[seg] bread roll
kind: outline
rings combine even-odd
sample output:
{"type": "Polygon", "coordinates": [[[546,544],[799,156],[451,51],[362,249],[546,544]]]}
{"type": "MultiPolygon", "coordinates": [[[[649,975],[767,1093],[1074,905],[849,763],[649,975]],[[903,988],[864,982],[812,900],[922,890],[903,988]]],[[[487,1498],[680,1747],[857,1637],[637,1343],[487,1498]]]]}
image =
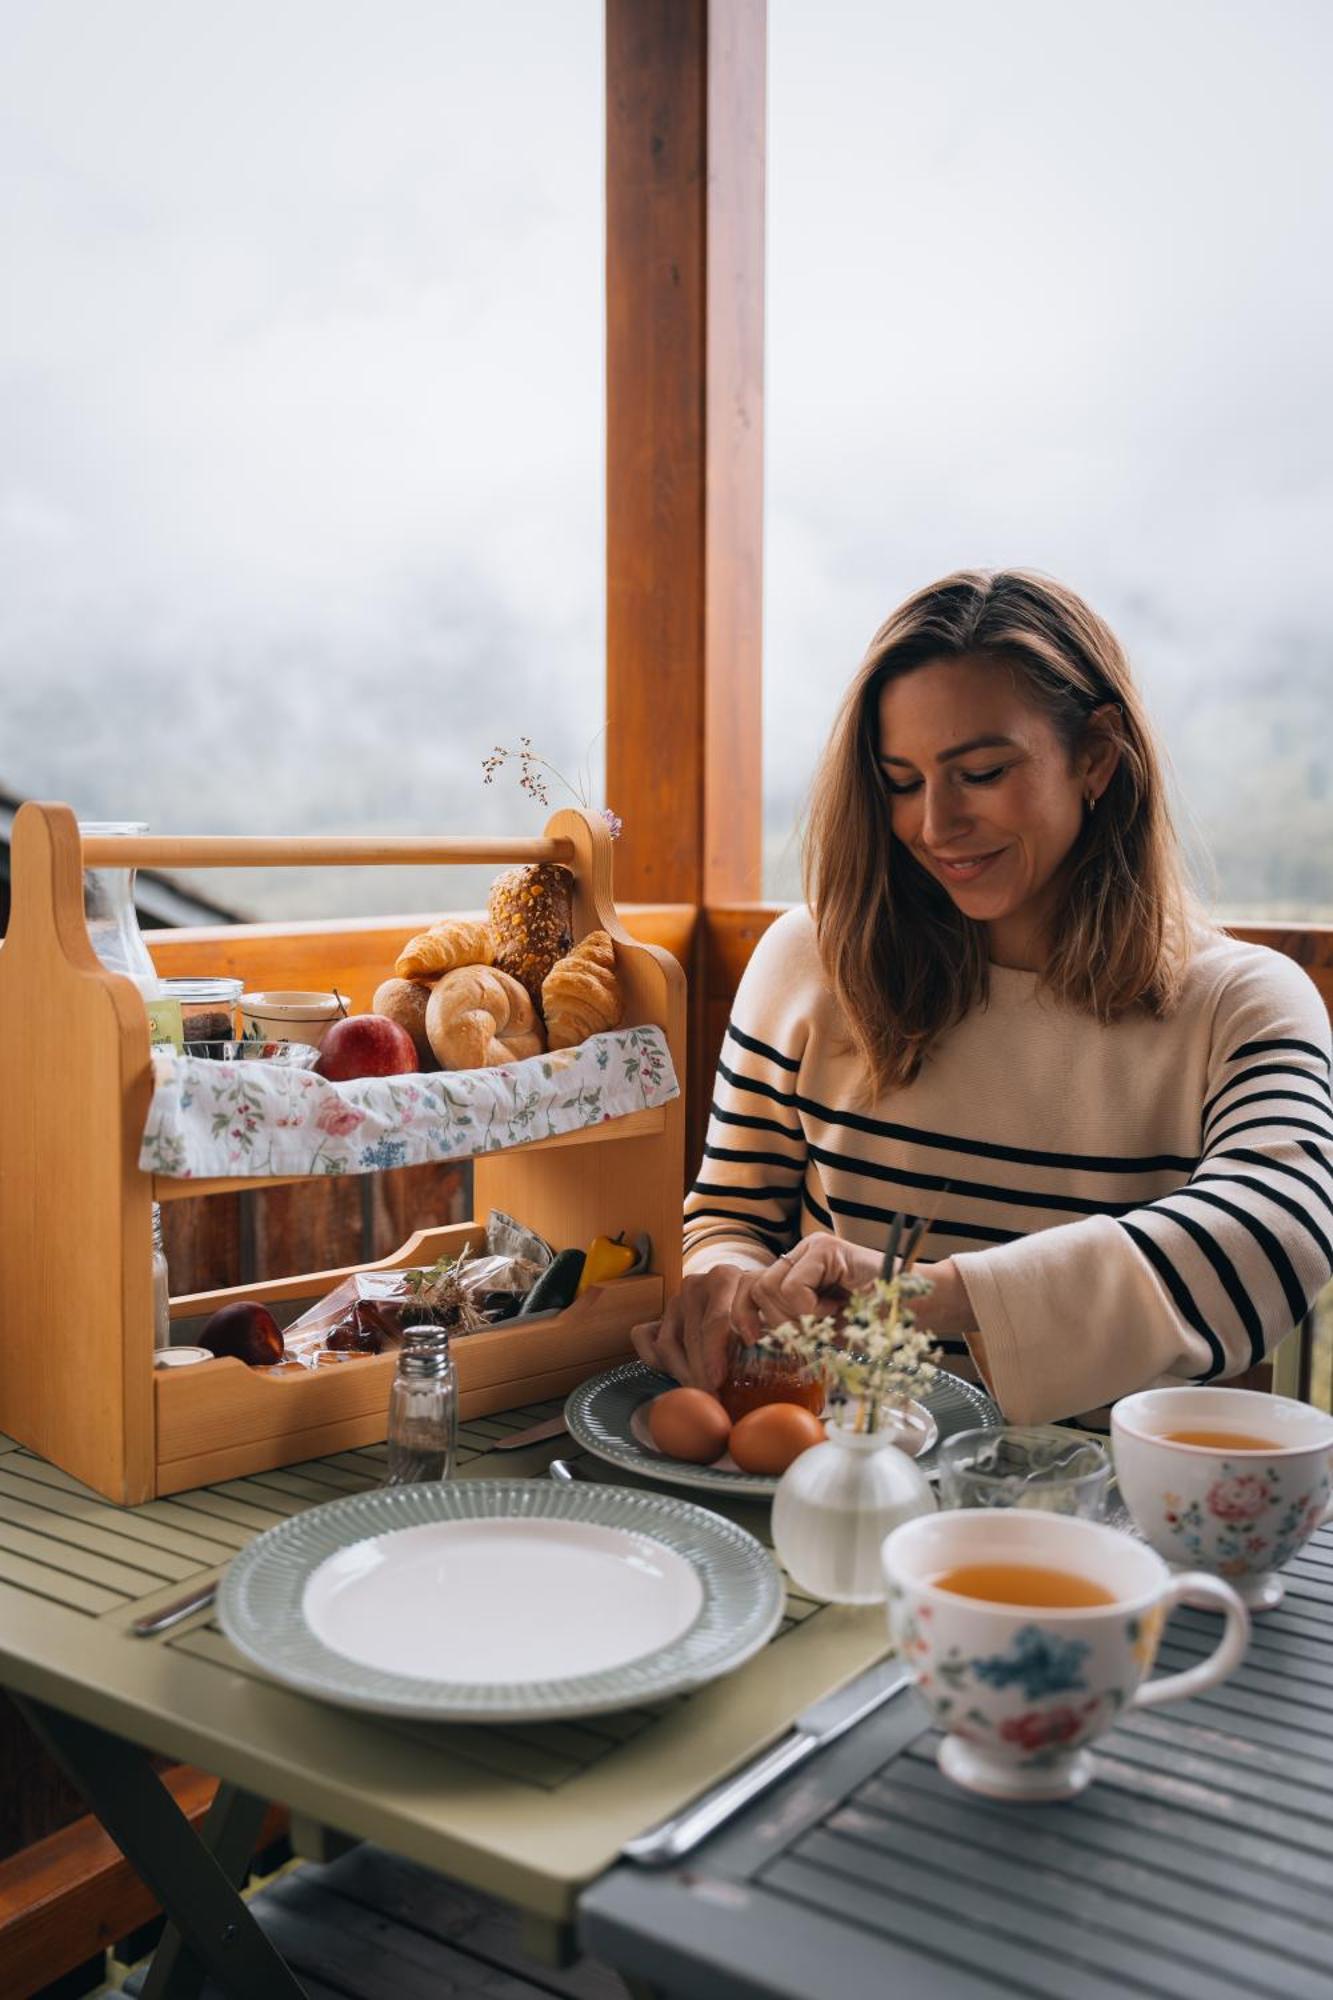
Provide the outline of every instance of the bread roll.
{"type": "Polygon", "coordinates": [[[541,984],[555,962],[569,951],[573,943],[572,914],[572,875],[567,868],[549,862],[509,868],[496,878],[490,889],[488,913],[495,946],[493,963],[525,986],[534,1005],[540,1005],[541,984]]]}
{"type": "Polygon", "coordinates": [[[432,980],[459,966],[492,964],[495,958],[494,938],[486,922],[457,918],[446,918],[412,939],[404,946],[395,964],[395,972],[403,979],[432,980]]]}
{"type": "Polygon", "coordinates": [[[593,1034],[613,1029],[623,1017],[624,999],[614,971],[614,947],[608,932],[597,930],[589,933],[572,951],[555,963],[542,985],[542,1002],[550,1050],[574,1046],[593,1034]]]}
{"type": "Polygon", "coordinates": [[[493,967],[466,966],[442,975],[431,990],[426,1012],[426,1030],[431,1047],[442,1069],[459,1070],[503,1065],[541,1052],[545,1045],[541,1026],[526,990],[520,983],[493,967]]]}
{"type": "Polygon", "coordinates": [[[406,1030],[412,1039],[423,1071],[428,1072],[438,1068],[426,1031],[426,1010],[432,989],[429,983],[396,977],[383,981],[372,998],[372,1011],[390,1019],[406,1030]]]}

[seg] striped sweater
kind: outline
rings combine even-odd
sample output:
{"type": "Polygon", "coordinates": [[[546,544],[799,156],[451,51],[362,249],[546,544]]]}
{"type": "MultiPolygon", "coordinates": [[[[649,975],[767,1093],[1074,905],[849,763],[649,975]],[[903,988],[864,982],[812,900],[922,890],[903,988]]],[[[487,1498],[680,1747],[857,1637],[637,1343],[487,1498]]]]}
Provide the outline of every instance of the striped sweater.
{"type": "Polygon", "coordinates": [[[895,1209],[919,1215],[941,1202],[922,1259],[954,1257],[972,1306],[994,1394],[1014,1422],[1062,1418],[1158,1382],[1222,1379],[1257,1362],[1292,1328],[1333,1273],[1333,1125],[1329,1019],[1312,981],[1287,958],[1207,931],[1200,934],[1179,1005],[1166,1022],[1138,1014],[1108,1027],[1051,1000],[1034,973],[992,966],[989,1001],[946,1034],[914,1083],[867,1103],[846,1031],[821,969],[809,910],[788,911],[762,938],[739,987],[721,1058],[702,1168],[686,1202],[685,1270],[692,1274],[720,1262],[763,1266],[801,1235],[824,1229],[877,1249],[895,1209]]]}

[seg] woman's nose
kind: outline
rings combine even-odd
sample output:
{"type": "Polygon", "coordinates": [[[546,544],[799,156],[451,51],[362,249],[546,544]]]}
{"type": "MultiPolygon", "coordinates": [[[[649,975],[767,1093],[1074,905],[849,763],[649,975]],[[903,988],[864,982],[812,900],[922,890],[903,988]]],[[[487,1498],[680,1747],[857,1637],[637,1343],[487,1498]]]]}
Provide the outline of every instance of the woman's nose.
{"type": "Polygon", "coordinates": [[[926,846],[931,849],[945,846],[951,833],[967,823],[969,816],[965,810],[965,803],[947,782],[937,786],[926,786],[924,794],[922,836],[926,846]]]}

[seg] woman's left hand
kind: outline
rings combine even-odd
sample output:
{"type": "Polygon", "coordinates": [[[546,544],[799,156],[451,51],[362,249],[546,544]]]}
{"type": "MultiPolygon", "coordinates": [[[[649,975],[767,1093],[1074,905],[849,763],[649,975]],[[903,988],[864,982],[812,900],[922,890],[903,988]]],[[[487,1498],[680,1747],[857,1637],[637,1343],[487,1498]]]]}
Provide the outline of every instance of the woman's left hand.
{"type": "MultiPolygon", "coordinates": [[[[809,1314],[825,1314],[836,1310],[852,1291],[868,1287],[880,1275],[882,1254],[822,1231],[802,1238],[787,1254],[765,1270],[743,1277],[731,1302],[731,1321],[744,1339],[756,1342],[766,1330],[809,1314]]],[[[930,1281],[932,1290],[910,1303],[917,1325],[942,1338],[974,1333],[975,1315],[953,1260],[946,1259],[917,1267],[918,1275],[930,1281]]]]}

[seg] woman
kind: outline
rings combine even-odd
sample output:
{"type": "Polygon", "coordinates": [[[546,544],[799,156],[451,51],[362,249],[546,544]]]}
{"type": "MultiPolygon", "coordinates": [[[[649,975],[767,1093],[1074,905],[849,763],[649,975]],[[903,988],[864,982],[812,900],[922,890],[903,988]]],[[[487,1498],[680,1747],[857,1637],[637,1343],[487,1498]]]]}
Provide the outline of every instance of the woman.
{"type": "Polygon", "coordinates": [[[1121,649],[1107,626],[1072,592],[1029,573],[960,572],[912,597],[881,627],[849,692],[816,781],[806,856],[806,899],[767,931],[743,976],[723,1049],[703,1165],[686,1203],[685,1281],[661,1321],[634,1331],[640,1357],[681,1379],[717,1386],[735,1334],[748,1338],[873,1278],[894,1211],[934,1217],[917,1268],[933,1282],[916,1315],[952,1353],[969,1355],[1011,1421],[1058,1420],[1160,1381],[1212,1381],[1248,1369],[1289,1331],[1333,1272],[1333,1119],[1328,1015],[1310,979],[1285,957],[1228,939],[1192,909],[1183,890],[1158,753],[1121,649]]]}

